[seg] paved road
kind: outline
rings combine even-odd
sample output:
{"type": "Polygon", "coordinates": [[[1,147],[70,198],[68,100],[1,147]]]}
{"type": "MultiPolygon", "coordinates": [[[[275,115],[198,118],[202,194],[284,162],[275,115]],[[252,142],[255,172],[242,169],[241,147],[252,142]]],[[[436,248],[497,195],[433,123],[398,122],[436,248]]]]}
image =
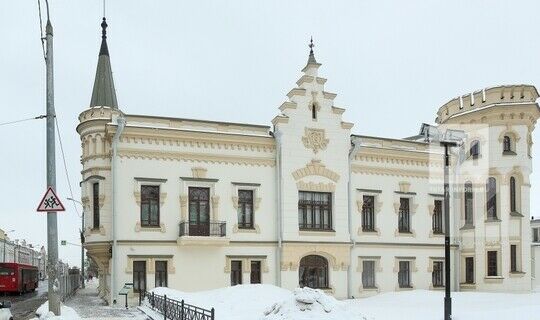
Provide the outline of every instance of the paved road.
{"type": "Polygon", "coordinates": [[[37,291],[31,293],[27,293],[23,295],[14,295],[0,296],[0,300],[8,300],[12,302],[12,306],[11,311],[15,320],[25,320],[30,319],[35,317],[35,312],[37,308],[47,300],[47,281],[39,282],[39,286],[37,291]]]}

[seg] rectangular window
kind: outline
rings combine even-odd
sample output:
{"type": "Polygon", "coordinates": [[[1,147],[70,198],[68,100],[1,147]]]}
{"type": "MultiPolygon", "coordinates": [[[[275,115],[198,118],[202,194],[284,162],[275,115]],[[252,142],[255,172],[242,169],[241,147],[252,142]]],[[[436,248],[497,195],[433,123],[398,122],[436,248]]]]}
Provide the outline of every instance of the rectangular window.
{"type": "Polygon", "coordinates": [[[363,288],[375,288],[375,261],[365,260],[363,261],[362,262],[362,282],[363,288]]]}
{"type": "Polygon", "coordinates": [[[498,274],[498,268],[497,263],[498,265],[497,256],[497,251],[488,251],[487,254],[487,262],[488,272],[488,276],[497,276],[498,274]]]}
{"type": "Polygon", "coordinates": [[[93,183],[92,187],[93,195],[93,229],[99,229],[100,227],[100,213],[99,192],[99,183],[95,182],[97,183],[93,183]]]}
{"type": "Polygon", "coordinates": [[[160,187],[158,186],[143,185],[141,188],[141,226],[146,227],[160,227],[160,221],[159,217],[160,211],[160,187]]]}
{"type": "Polygon", "coordinates": [[[497,218],[497,201],[496,196],[497,198],[496,189],[496,179],[492,177],[489,177],[486,186],[486,193],[487,199],[486,203],[487,209],[487,218],[492,220],[496,220],[497,218]]]}
{"type": "Polygon", "coordinates": [[[466,257],[465,260],[465,283],[470,284],[474,284],[474,258],[472,257],[466,257]]]}
{"type": "Polygon", "coordinates": [[[464,207],[465,217],[465,224],[471,226],[473,225],[473,204],[474,206],[473,198],[474,196],[472,183],[469,182],[465,184],[464,198],[464,202],[465,208],[464,207]]]}
{"type": "Polygon", "coordinates": [[[251,261],[250,284],[260,284],[261,282],[261,261],[251,261]]]}
{"type": "Polygon", "coordinates": [[[299,215],[299,228],[305,230],[332,230],[332,223],[331,200],[332,194],[330,193],[299,191],[298,213],[299,215]]]}
{"type": "Polygon", "coordinates": [[[146,289],[146,261],[133,261],[133,284],[134,292],[138,292],[145,291],[146,289]]]}
{"type": "Polygon", "coordinates": [[[238,228],[244,228],[251,229],[254,227],[253,218],[253,190],[238,190],[238,228]]]}
{"type": "Polygon", "coordinates": [[[363,196],[362,213],[362,230],[365,231],[375,231],[375,223],[374,196],[363,196]]]}
{"type": "Polygon", "coordinates": [[[407,198],[400,198],[399,217],[398,225],[399,231],[400,232],[406,233],[410,233],[410,218],[409,199],[407,198]]]}
{"type": "Polygon", "coordinates": [[[400,288],[409,288],[411,287],[410,276],[410,262],[408,261],[399,261],[399,262],[398,283],[400,288]]]}
{"type": "Polygon", "coordinates": [[[533,242],[540,242],[540,228],[534,228],[532,229],[533,231],[533,242]]]}
{"type": "Polygon", "coordinates": [[[236,286],[234,285],[242,284],[242,261],[238,260],[232,260],[231,263],[231,286],[236,286]]]}
{"type": "Polygon", "coordinates": [[[442,201],[440,200],[435,200],[434,203],[434,209],[432,219],[432,229],[434,234],[442,234],[444,233],[443,228],[443,218],[442,201]]]}
{"type": "Polygon", "coordinates": [[[513,272],[517,272],[517,245],[510,245],[510,271],[513,272]]]}
{"type": "Polygon", "coordinates": [[[168,261],[156,261],[155,264],[155,287],[167,287],[168,285],[167,263],[167,262],[168,261]]]}
{"type": "Polygon", "coordinates": [[[442,261],[435,261],[433,262],[433,266],[432,279],[433,287],[443,287],[444,285],[444,270],[443,265],[444,265],[442,261]]]}

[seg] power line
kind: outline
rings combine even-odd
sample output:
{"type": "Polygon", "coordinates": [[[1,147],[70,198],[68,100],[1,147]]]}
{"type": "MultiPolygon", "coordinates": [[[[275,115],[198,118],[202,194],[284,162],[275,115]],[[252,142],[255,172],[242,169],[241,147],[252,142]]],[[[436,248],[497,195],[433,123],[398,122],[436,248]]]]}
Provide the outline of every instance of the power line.
{"type": "Polygon", "coordinates": [[[29,118],[18,120],[6,122],[0,123],[0,126],[8,125],[22,122],[32,120],[45,118],[47,116],[43,115],[40,115],[40,116],[29,118]]]}
{"type": "MultiPolygon", "coordinates": [[[[55,116],[56,128],[57,130],[59,143],[64,166],[64,169],[67,181],[70,194],[71,198],[74,199],[74,197],[71,184],[67,167],[67,165],[64,152],[63,145],[59,128],[58,122],[56,117],[55,116]]],[[[74,202],[75,201],[71,201],[76,212],[79,217],[82,218],[82,216],[78,211],[77,207],[74,202]]]]}
{"type": "Polygon", "coordinates": [[[44,43],[45,37],[44,39],[43,32],[42,17],[40,0],[37,0],[38,6],[39,21],[40,33],[40,38],[43,52],[43,56],[46,61],[45,45],[44,43]]]}

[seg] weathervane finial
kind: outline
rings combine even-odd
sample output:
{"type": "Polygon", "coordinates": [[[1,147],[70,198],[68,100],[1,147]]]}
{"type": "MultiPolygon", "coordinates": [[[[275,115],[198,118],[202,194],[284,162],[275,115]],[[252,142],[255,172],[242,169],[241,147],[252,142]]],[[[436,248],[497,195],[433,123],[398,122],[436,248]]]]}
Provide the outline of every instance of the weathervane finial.
{"type": "Polygon", "coordinates": [[[107,18],[103,17],[101,25],[102,29],[102,39],[106,39],[106,30],[107,26],[108,26],[106,22],[106,19],[107,18]]]}
{"type": "Polygon", "coordinates": [[[315,46],[313,42],[313,38],[311,35],[310,44],[308,46],[310,49],[310,54],[313,54],[313,47],[315,46]]]}

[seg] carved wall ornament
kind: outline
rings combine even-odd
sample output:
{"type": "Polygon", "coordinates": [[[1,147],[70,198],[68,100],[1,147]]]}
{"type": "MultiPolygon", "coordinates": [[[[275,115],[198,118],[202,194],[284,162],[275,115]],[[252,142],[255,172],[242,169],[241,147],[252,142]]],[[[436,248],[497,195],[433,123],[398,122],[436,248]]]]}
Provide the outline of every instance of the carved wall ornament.
{"type": "Polygon", "coordinates": [[[192,172],[193,178],[206,178],[207,174],[207,169],[202,167],[193,167],[191,168],[192,172]]]}
{"type": "Polygon", "coordinates": [[[314,159],[303,168],[298,169],[292,172],[293,177],[297,180],[307,176],[320,176],[325,177],[335,182],[338,182],[340,178],[339,174],[331,170],[326,168],[324,164],[319,160],[314,159]]]}
{"type": "Polygon", "coordinates": [[[326,138],[324,129],[305,128],[305,134],[302,138],[302,141],[305,147],[309,149],[312,149],[314,153],[317,153],[318,151],[326,149],[326,148],[330,140],[326,138]]]}

